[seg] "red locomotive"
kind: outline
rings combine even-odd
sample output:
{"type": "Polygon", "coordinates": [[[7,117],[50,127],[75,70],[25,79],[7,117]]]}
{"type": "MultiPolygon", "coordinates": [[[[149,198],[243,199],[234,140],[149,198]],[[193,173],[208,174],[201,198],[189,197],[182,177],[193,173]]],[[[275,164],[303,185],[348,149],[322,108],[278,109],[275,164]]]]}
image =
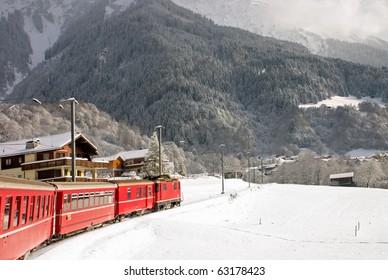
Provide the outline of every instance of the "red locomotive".
{"type": "Polygon", "coordinates": [[[61,182],[45,183],[22,179],[0,176],[0,260],[24,258],[26,254],[39,245],[57,238],[62,238],[88,228],[99,226],[106,222],[112,222],[134,214],[140,214],[180,206],[181,198],[181,188],[179,180],[166,177],[158,178],[154,180],[117,180],[99,183],[88,183],[82,182],[69,183],[61,182]]]}

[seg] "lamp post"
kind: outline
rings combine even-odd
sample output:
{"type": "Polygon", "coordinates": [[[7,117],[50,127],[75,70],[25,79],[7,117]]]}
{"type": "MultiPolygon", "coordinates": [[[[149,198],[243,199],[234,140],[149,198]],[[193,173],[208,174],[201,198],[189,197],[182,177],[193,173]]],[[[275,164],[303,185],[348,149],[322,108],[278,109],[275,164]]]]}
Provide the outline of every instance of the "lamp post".
{"type": "Polygon", "coordinates": [[[71,142],[72,156],[71,160],[72,170],[72,182],[76,182],[76,174],[75,176],[76,168],[76,159],[75,161],[76,153],[75,134],[75,104],[78,104],[78,101],[73,97],[66,100],[67,101],[71,103],[71,142]]]}
{"type": "Polygon", "coordinates": [[[162,174],[162,151],[161,153],[162,142],[161,138],[162,134],[162,130],[163,126],[161,125],[159,125],[155,127],[155,131],[157,129],[159,129],[159,140],[158,138],[159,142],[159,176],[163,175],[162,174]]]}
{"type": "Polygon", "coordinates": [[[224,154],[224,150],[225,144],[221,144],[220,146],[221,150],[221,170],[222,186],[222,190],[221,194],[224,194],[224,159],[223,161],[224,154]]]}
{"type": "Polygon", "coordinates": [[[250,152],[247,153],[248,159],[248,187],[250,187],[250,183],[251,177],[250,179],[251,174],[250,165],[250,152]]]}

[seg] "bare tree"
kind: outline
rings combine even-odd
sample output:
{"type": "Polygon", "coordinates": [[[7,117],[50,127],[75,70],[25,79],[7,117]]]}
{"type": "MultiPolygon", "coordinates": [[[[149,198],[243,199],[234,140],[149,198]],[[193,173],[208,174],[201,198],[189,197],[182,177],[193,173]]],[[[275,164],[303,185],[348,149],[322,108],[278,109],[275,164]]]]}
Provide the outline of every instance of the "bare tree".
{"type": "Polygon", "coordinates": [[[384,177],[384,173],[382,167],[381,168],[381,163],[374,160],[370,160],[372,161],[367,161],[362,163],[357,169],[355,180],[358,185],[369,188],[377,187],[378,182],[384,177]]]}

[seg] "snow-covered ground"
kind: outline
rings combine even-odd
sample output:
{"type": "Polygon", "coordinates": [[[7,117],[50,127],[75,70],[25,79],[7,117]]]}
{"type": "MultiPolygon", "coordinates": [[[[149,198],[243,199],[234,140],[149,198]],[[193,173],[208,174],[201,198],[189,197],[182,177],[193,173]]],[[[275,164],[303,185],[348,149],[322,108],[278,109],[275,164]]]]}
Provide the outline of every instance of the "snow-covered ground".
{"type": "Polygon", "coordinates": [[[184,201],[181,207],[146,215],[108,226],[67,239],[37,251],[30,255],[30,259],[41,260],[388,260],[388,190],[315,186],[266,184],[261,186],[251,184],[249,189],[247,183],[237,179],[225,179],[225,194],[221,195],[221,179],[212,177],[203,177],[194,179],[183,179],[182,186],[184,201]]]}
{"type": "Polygon", "coordinates": [[[237,179],[225,180],[225,194],[221,195],[221,179],[213,177],[200,177],[195,179],[183,179],[182,186],[184,201],[181,207],[146,215],[110,225],[66,239],[32,253],[27,262],[11,261],[0,261],[0,270],[5,279],[35,278],[40,280],[91,279],[212,279],[285,279],[310,280],[345,279],[360,280],[368,279],[379,280],[388,279],[388,190],[275,184],[257,185],[247,183],[237,179]],[[173,271],[180,276],[174,278],[173,271]],[[197,274],[191,277],[190,271],[197,274]],[[159,273],[156,277],[151,271],[159,273]]]}
{"type": "Polygon", "coordinates": [[[376,98],[366,97],[359,99],[357,97],[353,96],[344,97],[338,96],[334,96],[330,98],[319,102],[315,104],[305,104],[299,105],[300,108],[319,107],[322,105],[325,105],[330,107],[335,108],[339,106],[353,106],[357,107],[361,102],[372,102],[378,104],[382,107],[384,107],[385,106],[381,98],[376,98]]]}

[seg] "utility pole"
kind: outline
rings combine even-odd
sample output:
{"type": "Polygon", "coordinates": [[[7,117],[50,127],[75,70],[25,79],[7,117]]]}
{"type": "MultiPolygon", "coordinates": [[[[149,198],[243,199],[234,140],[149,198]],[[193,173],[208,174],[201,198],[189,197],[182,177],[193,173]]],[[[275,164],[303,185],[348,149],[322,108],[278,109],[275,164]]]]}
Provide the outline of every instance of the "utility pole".
{"type": "Polygon", "coordinates": [[[223,160],[224,156],[224,150],[225,144],[221,144],[220,146],[221,150],[221,168],[222,184],[222,190],[221,194],[224,194],[224,158],[223,160]]]}
{"type": "Polygon", "coordinates": [[[71,159],[72,167],[72,182],[76,182],[76,153],[75,134],[75,106],[76,102],[78,104],[77,100],[74,98],[70,98],[66,101],[69,101],[71,104],[71,137],[72,157],[72,161],[71,159]]]}
{"type": "Polygon", "coordinates": [[[161,125],[159,125],[155,127],[155,129],[159,129],[159,140],[158,138],[159,142],[159,176],[163,175],[162,174],[162,139],[161,141],[162,134],[162,130],[163,126],[161,125]]]}

